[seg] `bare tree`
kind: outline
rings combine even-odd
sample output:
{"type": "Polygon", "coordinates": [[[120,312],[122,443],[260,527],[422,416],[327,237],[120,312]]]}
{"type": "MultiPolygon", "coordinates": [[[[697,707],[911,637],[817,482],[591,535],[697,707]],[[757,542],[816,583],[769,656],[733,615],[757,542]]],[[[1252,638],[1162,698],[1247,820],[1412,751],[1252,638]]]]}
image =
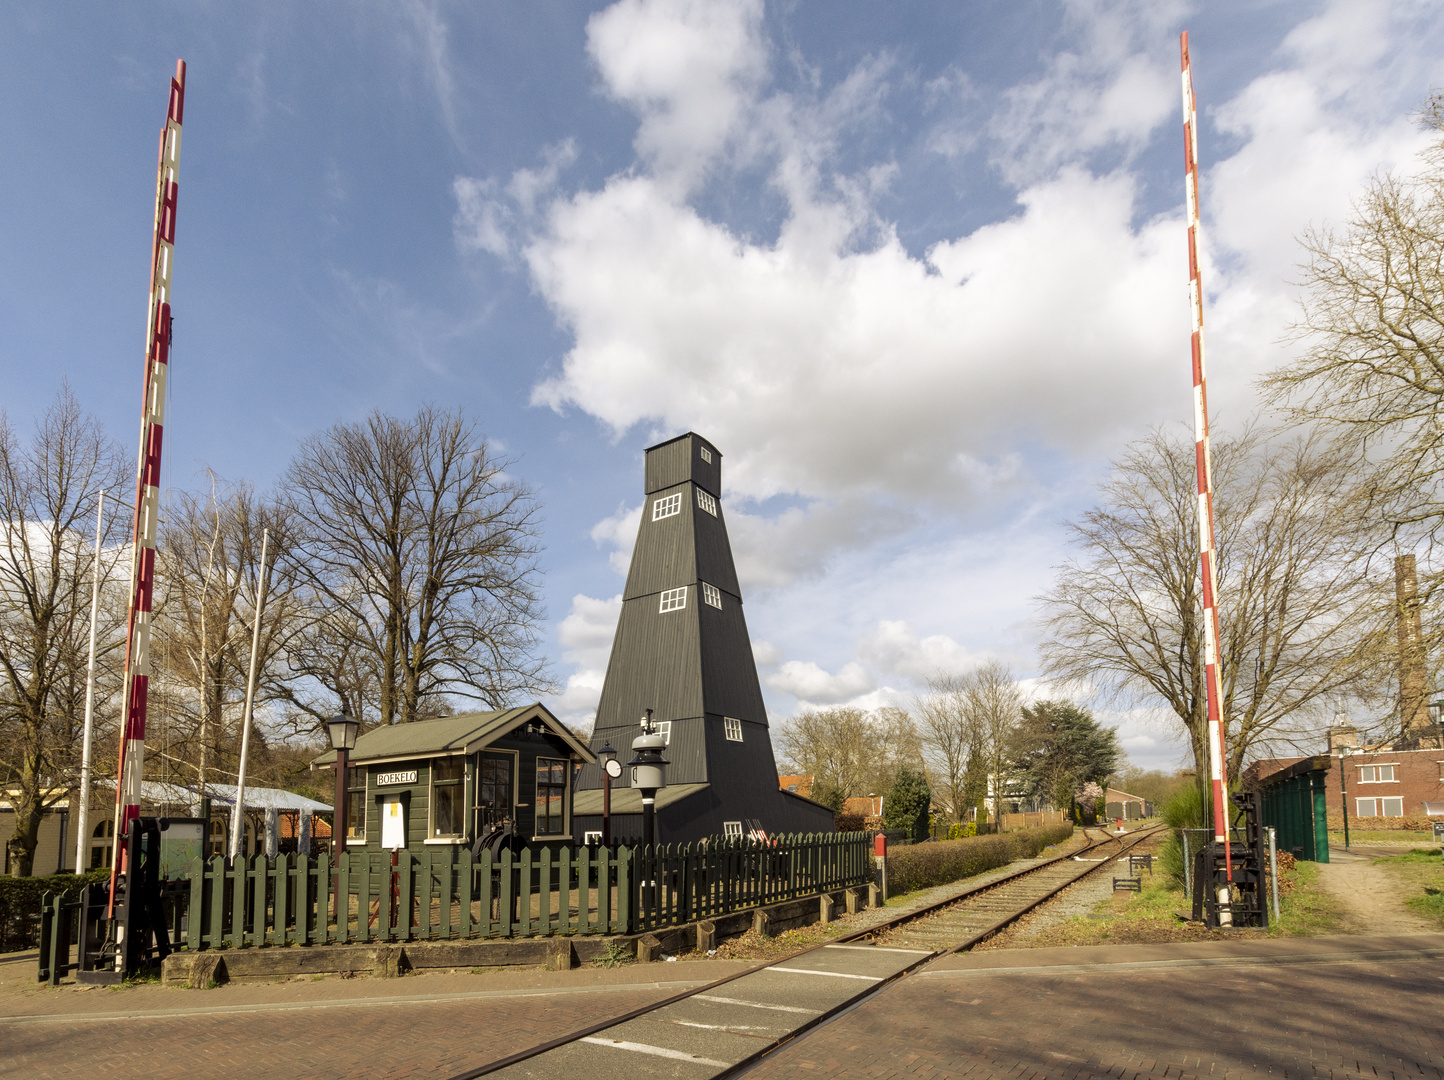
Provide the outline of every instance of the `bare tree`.
{"type": "Polygon", "coordinates": [[[992,797],[992,813],[995,821],[1001,821],[1002,801],[1009,782],[1009,749],[1022,716],[1024,699],[1010,668],[1000,660],[991,660],[963,674],[958,681],[970,741],[975,743],[988,776],[988,790],[992,797]]]}
{"type": "Polygon", "coordinates": [[[775,731],[777,745],[783,757],[800,773],[812,775],[814,797],[829,790],[839,792],[843,798],[870,793],[876,753],[876,734],[866,711],[851,707],[835,707],[822,710],[800,712],[775,731]]]}
{"type": "MultiPolygon", "coordinates": [[[[0,614],[0,667],[4,676],[0,698],[0,751],[7,782],[14,788],[15,830],[8,844],[12,869],[23,877],[32,873],[40,820],[47,806],[63,798],[74,779],[74,749],[82,721],[93,558],[92,540],[98,490],[122,491],[125,471],[122,454],[92,417],[85,415],[67,386],[39,421],[28,445],[21,444],[4,412],[0,412],[0,614]]],[[[112,515],[104,525],[104,535],[114,540],[121,515],[112,515]]],[[[119,636],[109,631],[101,644],[107,655],[115,651],[119,636]]],[[[113,573],[114,547],[104,573],[113,573]]]]}
{"type": "Polygon", "coordinates": [[[292,532],[286,510],[259,497],[250,484],[221,485],[213,475],[205,494],[182,493],[172,497],[159,538],[154,657],[153,663],[164,675],[152,683],[160,715],[166,719],[168,750],[187,782],[195,780],[203,791],[216,769],[233,778],[239,741],[238,719],[248,671],[252,621],[257,600],[263,531],[269,530],[268,562],[279,565],[279,572],[272,572],[261,629],[257,700],[262,704],[281,695],[282,656],[304,613],[291,576],[284,571],[292,532]]]}
{"type": "Polygon", "coordinates": [[[957,674],[939,673],[928,679],[928,692],[918,697],[915,705],[931,787],[946,805],[953,821],[960,822],[975,802],[968,772],[969,757],[978,750],[975,735],[969,719],[964,679],[957,674]]]}
{"type": "Polygon", "coordinates": [[[287,475],[288,501],[301,522],[295,570],[325,615],[308,647],[294,654],[302,675],[323,682],[339,696],[355,692],[354,669],[365,667],[367,682],[377,687],[380,723],[410,722],[443,705],[447,694],[473,698],[496,708],[549,685],[544,665],[534,654],[541,611],[538,595],[538,508],[530,491],[506,473],[512,463],[495,455],[463,414],[427,407],[406,421],[377,412],[358,424],[339,424],[304,442],[287,475]]]}
{"type": "MultiPolygon", "coordinates": [[[[1442,137],[1423,153],[1423,170],[1410,179],[1387,173],[1374,179],[1354,208],[1353,217],[1342,230],[1312,229],[1300,239],[1308,259],[1303,268],[1303,314],[1294,331],[1307,351],[1262,381],[1271,401],[1287,405],[1294,420],[1327,430],[1362,463],[1372,462],[1370,481],[1374,510],[1408,533],[1416,529],[1436,538],[1444,517],[1444,248],[1444,141],[1442,137]]],[[[1444,92],[1437,92],[1421,113],[1424,127],[1444,132],[1444,92]]]]}
{"type": "MultiPolygon", "coordinates": [[[[1360,509],[1348,455],[1310,438],[1276,445],[1248,432],[1214,441],[1221,673],[1230,775],[1237,775],[1247,754],[1256,746],[1311,737],[1311,723],[1346,698],[1366,698],[1377,688],[1377,663],[1387,658],[1388,598],[1359,555],[1369,547],[1369,519],[1360,509]]],[[[1080,555],[1061,568],[1052,590],[1040,599],[1051,637],[1041,646],[1045,670],[1054,678],[1138,703],[1161,704],[1173,712],[1188,734],[1198,776],[1208,775],[1196,523],[1195,455],[1193,441],[1156,432],[1129,447],[1103,487],[1103,502],[1071,526],[1080,555]]]]}

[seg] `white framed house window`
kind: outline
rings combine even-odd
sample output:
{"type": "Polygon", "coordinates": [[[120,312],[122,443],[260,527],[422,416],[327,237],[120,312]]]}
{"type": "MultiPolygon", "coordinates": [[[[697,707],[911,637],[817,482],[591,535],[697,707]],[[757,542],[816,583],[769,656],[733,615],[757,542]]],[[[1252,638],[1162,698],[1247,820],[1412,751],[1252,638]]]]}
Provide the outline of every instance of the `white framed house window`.
{"type": "Polygon", "coordinates": [[[687,591],[686,587],[668,590],[661,593],[660,612],[664,613],[675,610],[685,609],[687,591]]]}
{"type": "Polygon", "coordinates": [[[702,597],[706,603],[718,609],[722,609],[722,603],[720,591],[713,585],[702,581],[701,586],[702,597]]]}
{"type": "Polygon", "coordinates": [[[705,462],[710,464],[712,461],[712,456],[710,450],[704,446],[699,446],[699,452],[701,459],[705,462]]]}
{"type": "Polygon", "coordinates": [[[742,724],[740,719],[729,717],[724,717],[724,732],[727,740],[732,741],[743,742],[742,724]]]}
{"type": "Polygon", "coordinates": [[[587,846],[596,845],[600,845],[602,838],[602,834],[600,830],[589,830],[584,832],[583,837],[583,844],[587,846]]]}
{"type": "Polygon", "coordinates": [[[1378,800],[1380,804],[1380,816],[1389,817],[1402,817],[1404,814],[1402,797],[1386,797],[1378,800]]]}
{"type": "Polygon", "coordinates": [[[723,837],[740,839],[743,835],[742,828],[742,823],[739,821],[723,822],[723,837]]]}
{"type": "Polygon", "coordinates": [[[697,501],[699,507],[713,516],[718,516],[718,511],[716,499],[709,493],[699,488],[697,490],[697,501]]]}
{"type": "Polygon", "coordinates": [[[680,513],[682,494],[678,492],[654,501],[652,520],[657,521],[680,513]]]}
{"type": "Polygon", "coordinates": [[[461,755],[433,759],[431,763],[429,800],[430,824],[428,839],[456,840],[463,834],[465,817],[463,789],[464,785],[465,760],[461,755]]]}
{"type": "Polygon", "coordinates": [[[653,732],[662,736],[665,740],[664,745],[670,745],[670,734],[672,721],[654,721],[652,725],[653,732]]]}
{"type": "Polygon", "coordinates": [[[1377,782],[1397,782],[1395,776],[1395,765],[1388,765],[1360,766],[1360,783],[1377,782]]]}
{"type": "Polygon", "coordinates": [[[1358,798],[1356,801],[1356,813],[1358,817],[1371,817],[1378,816],[1377,811],[1377,800],[1373,798],[1358,798]]]}

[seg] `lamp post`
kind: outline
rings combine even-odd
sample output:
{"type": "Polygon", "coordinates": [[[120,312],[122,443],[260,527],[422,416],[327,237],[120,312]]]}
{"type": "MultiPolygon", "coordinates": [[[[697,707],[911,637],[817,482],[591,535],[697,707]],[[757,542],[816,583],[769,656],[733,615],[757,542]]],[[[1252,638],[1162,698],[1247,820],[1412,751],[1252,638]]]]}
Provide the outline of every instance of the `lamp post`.
{"type": "Polygon", "coordinates": [[[1340,746],[1339,750],[1344,834],[1346,852],[1350,847],[1349,818],[1347,800],[1347,759],[1353,752],[1353,748],[1346,746],[1340,746]]]}
{"type": "Polygon", "coordinates": [[[643,850],[647,865],[641,872],[642,890],[641,903],[644,910],[650,912],[655,908],[655,871],[650,869],[654,864],[655,824],[655,798],[657,790],[665,786],[665,767],[668,763],[660,753],[666,742],[665,737],[656,732],[652,724],[652,709],[647,709],[642,721],[643,734],[633,741],[634,757],[627,763],[633,770],[633,786],[638,788],[642,797],[643,839],[643,850]]]}
{"type": "Polygon", "coordinates": [[[331,742],[336,754],[336,792],[333,816],[333,840],[335,871],[335,908],[338,924],[344,916],[340,894],[340,868],[345,842],[348,751],[354,748],[359,730],[359,722],[343,710],[327,722],[331,742]]]}
{"type": "Polygon", "coordinates": [[[601,767],[603,791],[602,822],[602,845],[609,848],[611,844],[610,819],[610,795],[612,779],[619,778],[622,772],[622,766],[617,760],[617,753],[607,741],[597,754],[601,767]]]}

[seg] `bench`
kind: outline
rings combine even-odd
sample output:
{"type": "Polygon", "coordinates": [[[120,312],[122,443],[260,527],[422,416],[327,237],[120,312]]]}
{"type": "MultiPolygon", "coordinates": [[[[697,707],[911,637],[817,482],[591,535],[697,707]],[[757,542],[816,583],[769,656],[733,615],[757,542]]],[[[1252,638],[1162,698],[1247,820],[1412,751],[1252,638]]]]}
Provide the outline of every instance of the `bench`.
{"type": "Polygon", "coordinates": [[[1133,877],[1113,878],[1113,888],[1115,892],[1120,891],[1124,891],[1141,892],[1141,878],[1133,877]]]}

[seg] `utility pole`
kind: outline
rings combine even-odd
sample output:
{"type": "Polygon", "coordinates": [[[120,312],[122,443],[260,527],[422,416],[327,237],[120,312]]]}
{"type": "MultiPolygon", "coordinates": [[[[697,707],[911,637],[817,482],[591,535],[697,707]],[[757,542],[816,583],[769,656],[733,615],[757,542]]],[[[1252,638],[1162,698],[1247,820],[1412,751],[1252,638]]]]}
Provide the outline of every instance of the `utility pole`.
{"type": "Polygon", "coordinates": [[[268,579],[267,557],[268,543],[268,529],[263,529],[263,542],[261,552],[247,688],[242,721],[242,738],[230,842],[230,858],[233,862],[238,857],[243,829],[242,822],[243,817],[246,773],[253,706],[260,648],[261,622],[265,604],[268,579]]]}
{"type": "Polygon", "coordinates": [[[104,488],[98,492],[97,521],[94,555],[92,599],[89,636],[87,676],[79,805],[76,828],[76,847],[75,872],[79,874],[85,871],[84,858],[89,838],[89,811],[91,794],[94,692],[95,688],[97,621],[101,571],[101,552],[103,525],[104,488]]]}

